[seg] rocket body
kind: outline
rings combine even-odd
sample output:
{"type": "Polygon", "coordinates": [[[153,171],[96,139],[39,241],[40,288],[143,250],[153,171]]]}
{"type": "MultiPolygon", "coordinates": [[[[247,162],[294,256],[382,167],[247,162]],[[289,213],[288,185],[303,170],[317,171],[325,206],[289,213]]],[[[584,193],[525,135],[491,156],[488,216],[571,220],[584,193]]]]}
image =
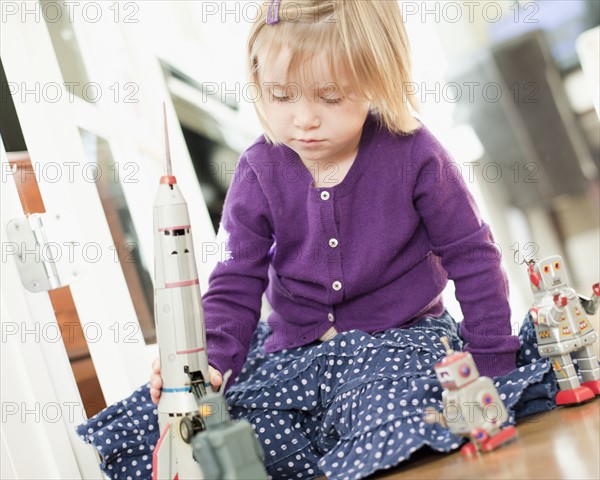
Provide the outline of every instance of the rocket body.
{"type": "Polygon", "coordinates": [[[208,361],[206,351],[206,339],[200,289],[194,253],[189,216],[187,205],[173,176],[162,176],[154,206],[155,286],[155,318],[160,356],[163,385],[158,411],[161,437],[155,449],[153,480],[174,479],[204,479],[200,466],[193,458],[191,446],[182,436],[180,429],[181,420],[185,417],[192,418],[201,423],[198,414],[198,405],[208,386],[208,361]]]}
{"type": "MultiPolygon", "coordinates": [[[[158,410],[160,436],[153,453],[152,480],[180,480],[239,479],[266,480],[267,476],[263,463],[263,451],[248,421],[231,422],[222,388],[219,393],[212,392],[209,381],[205,326],[198,275],[196,265],[187,204],[171,171],[171,166],[165,105],[163,104],[166,156],[166,175],[162,176],[154,205],[155,303],[155,319],[163,385],[158,410]],[[216,414],[219,409],[225,418],[220,420],[216,414]],[[207,425],[213,428],[207,432],[207,425]]],[[[227,383],[229,372],[224,375],[223,386],[227,383]]]]}

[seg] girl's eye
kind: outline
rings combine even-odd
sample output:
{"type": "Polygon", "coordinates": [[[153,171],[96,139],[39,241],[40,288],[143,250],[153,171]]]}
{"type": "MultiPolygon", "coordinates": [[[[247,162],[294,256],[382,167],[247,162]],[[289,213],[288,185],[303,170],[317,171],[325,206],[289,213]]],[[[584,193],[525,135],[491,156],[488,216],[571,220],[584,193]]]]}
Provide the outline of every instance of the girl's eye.
{"type": "Polygon", "coordinates": [[[283,102],[288,101],[290,97],[288,96],[280,96],[272,95],[272,97],[275,101],[279,102],[283,102]]]}
{"type": "Polygon", "coordinates": [[[321,97],[325,104],[339,104],[343,101],[343,97],[341,98],[329,98],[321,97]]]}

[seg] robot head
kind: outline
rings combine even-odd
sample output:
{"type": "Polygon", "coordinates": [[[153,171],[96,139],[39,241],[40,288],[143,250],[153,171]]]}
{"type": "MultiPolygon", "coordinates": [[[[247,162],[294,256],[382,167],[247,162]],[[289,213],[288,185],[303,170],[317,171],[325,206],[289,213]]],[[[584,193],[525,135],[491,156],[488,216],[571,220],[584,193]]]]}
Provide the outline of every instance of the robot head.
{"type": "Polygon", "coordinates": [[[566,267],[561,256],[555,255],[543,259],[537,262],[533,260],[529,262],[528,271],[532,292],[535,294],[546,291],[552,291],[568,285],[568,279],[566,267]]]}
{"type": "Polygon", "coordinates": [[[479,378],[479,373],[471,354],[467,352],[454,352],[449,346],[445,337],[442,341],[446,347],[446,356],[433,367],[443,388],[447,390],[457,390],[479,378]]]}

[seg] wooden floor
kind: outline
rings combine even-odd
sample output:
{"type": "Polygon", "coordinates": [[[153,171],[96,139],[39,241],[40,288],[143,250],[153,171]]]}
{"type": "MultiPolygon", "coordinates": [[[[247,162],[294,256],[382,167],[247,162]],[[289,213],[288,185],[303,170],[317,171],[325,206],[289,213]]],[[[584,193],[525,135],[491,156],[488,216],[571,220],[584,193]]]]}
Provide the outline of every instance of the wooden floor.
{"type": "Polygon", "coordinates": [[[371,477],[370,480],[421,479],[433,479],[437,480],[452,479],[544,479],[552,480],[565,479],[600,479],[600,397],[581,406],[556,409],[552,411],[522,419],[517,426],[519,433],[518,439],[494,451],[469,460],[463,458],[458,451],[447,455],[431,452],[418,452],[414,458],[399,467],[371,477]]]}

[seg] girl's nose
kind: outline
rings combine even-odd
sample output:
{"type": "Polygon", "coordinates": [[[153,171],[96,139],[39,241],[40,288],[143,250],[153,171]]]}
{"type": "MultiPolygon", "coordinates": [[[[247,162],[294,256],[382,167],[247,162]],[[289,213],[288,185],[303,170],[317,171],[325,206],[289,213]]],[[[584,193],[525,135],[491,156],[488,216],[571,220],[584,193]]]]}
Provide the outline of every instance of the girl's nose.
{"type": "Polygon", "coordinates": [[[294,126],[300,129],[305,130],[314,128],[320,126],[320,118],[318,114],[308,105],[302,100],[298,101],[294,115],[294,126]]]}

